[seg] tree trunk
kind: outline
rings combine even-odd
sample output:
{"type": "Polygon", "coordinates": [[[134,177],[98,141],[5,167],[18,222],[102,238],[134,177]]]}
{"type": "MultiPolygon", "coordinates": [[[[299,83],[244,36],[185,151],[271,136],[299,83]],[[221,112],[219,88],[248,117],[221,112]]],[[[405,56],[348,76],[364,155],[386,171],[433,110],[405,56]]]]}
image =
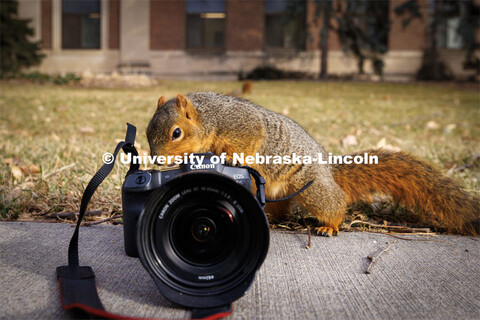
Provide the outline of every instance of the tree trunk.
{"type": "Polygon", "coordinates": [[[328,76],[328,46],[329,30],[329,26],[330,22],[332,5],[330,1],[324,4],[323,24],[321,32],[321,41],[320,45],[321,49],[321,61],[320,78],[325,80],[328,76]]]}
{"type": "Polygon", "coordinates": [[[439,12],[440,14],[440,7],[442,4],[442,0],[432,0],[433,6],[433,17],[431,26],[430,43],[430,58],[431,68],[430,70],[432,79],[437,80],[439,77],[438,49],[437,39],[438,37],[438,24],[440,17],[439,12]]]}

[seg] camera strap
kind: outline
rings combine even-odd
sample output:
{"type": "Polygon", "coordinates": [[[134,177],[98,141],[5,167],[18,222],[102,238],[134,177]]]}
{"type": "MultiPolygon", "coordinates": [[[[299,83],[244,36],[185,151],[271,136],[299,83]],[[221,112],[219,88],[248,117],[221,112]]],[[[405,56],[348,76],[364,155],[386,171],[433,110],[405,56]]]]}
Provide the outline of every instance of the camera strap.
{"type": "MultiPolygon", "coordinates": [[[[78,247],[79,229],[87,208],[89,202],[98,187],[109,174],[113,168],[119,151],[123,149],[126,154],[139,155],[134,145],[136,133],[136,127],[127,122],[127,131],[125,140],[118,143],[113,154],[113,160],[109,163],[105,163],[95,174],[88,184],[82,196],[80,209],[75,230],[69,244],[68,255],[68,266],[59,266],[56,270],[58,281],[61,303],[64,308],[68,310],[79,309],[93,316],[102,318],[131,320],[144,318],[139,318],[129,317],[112,313],[106,311],[101,301],[96,288],[95,277],[92,267],[79,265],[78,247]]],[[[231,305],[227,305],[216,309],[194,309],[192,313],[192,318],[214,320],[224,317],[232,313],[231,305]]],[[[139,165],[132,162],[127,175],[139,169],[139,165]]]]}
{"type": "Polygon", "coordinates": [[[250,175],[254,178],[257,188],[257,192],[256,196],[262,207],[264,207],[267,202],[278,202],[290,199],[302,192],[306,189],[312,184],[313,184],[314,180],[312,180],[307,183],[300,189],[292,194],[281,198],[275,199],[266,199],[265,194],[265,184],[266,182],[262,175],[255,169],[251,167],[247,166],[243,166],[241,167],[247,169],[250,175]]]}
{"type": "Polygon", "coordinates": [[[295,192],[287,196],[281,198],[275,199],[267,199],[264,201],[269,202],[278,202],[290,199],[294,197],[302,192],[306,189],[312,184],[313,184],[314,180],[310,180],[312,181],[307,182],[302,188],[295,192]]]}

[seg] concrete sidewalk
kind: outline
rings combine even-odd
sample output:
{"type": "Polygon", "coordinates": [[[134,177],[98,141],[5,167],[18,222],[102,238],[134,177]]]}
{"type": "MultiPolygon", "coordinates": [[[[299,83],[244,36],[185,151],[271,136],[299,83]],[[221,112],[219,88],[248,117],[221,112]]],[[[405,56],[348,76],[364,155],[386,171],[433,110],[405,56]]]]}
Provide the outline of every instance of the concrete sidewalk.
{"type": "MultiPolygon", "coordinates": [[[[245,296],[234,303],[233,319],[480,319],[480,238],[453,236],[439,236],[436,242],[405,241],[399,240],[373,266],[371,275],[363,274],[368,264],[367,256],[382,251],[395,238],[373,233],[343,233],[333,238],[313,237],[311,250],[305,250],[306,234],[272,231],[270,248],[267,258],[251,288],[245,296]]],[[[66,264],[68,242],[74,230],[69,224],[0,222],[0,319],[72,319],[72,315],[60,306],[55,271],[57,266],[66,264]]],[[[126,257],[123,251],[123,229],[118,226],[105,226],[81,227],[80,234],[80,264],[92,266],[96,274],[99,294],[107,310],[131,316],[165,318],[189,318],[190,312],[172,304],[162,297],[138,259],[126,257]]]]}

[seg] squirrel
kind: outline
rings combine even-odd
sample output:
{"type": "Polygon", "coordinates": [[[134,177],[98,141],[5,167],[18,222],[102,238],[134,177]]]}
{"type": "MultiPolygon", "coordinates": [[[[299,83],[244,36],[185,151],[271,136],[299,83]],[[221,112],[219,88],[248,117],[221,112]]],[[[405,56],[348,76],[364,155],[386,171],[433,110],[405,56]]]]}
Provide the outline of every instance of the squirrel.
{"type": "MultiPolygon", "coordinates": [[[[466,192],[461,187],[428,164],[405,152],[378,149],[359,152],[378,156],[378,164],[251,164],[265,179],[265,194],[267,198],[278,199],[293,193],[313,179],[313,184],[295,197],[296,201],[324,225],[316,230],[319,235],[329,236],[337,235],[348,205],[361,201],[373,201],[373,193],[391,196],[393,200],[410,210],[417,212],[426,221],[451,233],[477,235],[479,226],[480,200],[466,192]]],[[[173,99],[166,101],[164,96],[159,98],[156,110],[148,126],[146,133],[152,155],[170,156],[210,152],[216,155],[226,154],[230,160],[234,153],[253,156],[257,153],[263,155],[323,155],[323,159],[328,158],[325,149],[318,143],[298,124],[289,118],[243,99],[211,92],[198,92],[185,95],[179,94],[173,99]]],[[[292,199],[276,203],[269,203],[265,209],[271,219],[278,221],[286,219],[292,199]]]]}

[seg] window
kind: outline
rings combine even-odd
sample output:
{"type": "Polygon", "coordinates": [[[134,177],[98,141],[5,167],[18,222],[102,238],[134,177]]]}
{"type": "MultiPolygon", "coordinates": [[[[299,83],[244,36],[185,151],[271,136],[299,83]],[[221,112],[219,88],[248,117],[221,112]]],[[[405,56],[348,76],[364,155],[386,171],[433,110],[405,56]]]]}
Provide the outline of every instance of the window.
{"type": "Polygon", "coordinates": [[[440,48],[457,49],[462,49],[463,47],[462,38],[458,35],[456,31],[460,24],[460,17],[450,17],[442,20],[439,24],[438,33],[439,33],[438,40],[438,44],[440,48]]]}
{"type": "MultiPolygon", "coordinates": [[[[446,0],[436,3],[440,6],[438,10],[438,19],[437,36],[439,48],[456,49],[469,49],[475,42],[475,31],[478,24],[478,8],[476,11],[472,1],[458,1],[446,0]]],[[[435,4],[431,1],[431,8],[435,4]]]]}
{"type": "Polygon", "coordinates": [[[267,48],[303,49],[305,42],[305,35],[306,23],[305,18],[306,8],[305,1],[283,0],[265,0],[265,44],[267,48]]]}
{"type": "Polygon", "coordinates": [[[187,0],[186,4],[187,20],[187,49],[222,49],[224,45],[225,13],[225,0],[187,0]]]}
{"type": "Polygon", "coordinates": [[[100,0],[80,0],[76,1],[70,0],[62,0],[62,49],[100,49],[100,0]]]}

